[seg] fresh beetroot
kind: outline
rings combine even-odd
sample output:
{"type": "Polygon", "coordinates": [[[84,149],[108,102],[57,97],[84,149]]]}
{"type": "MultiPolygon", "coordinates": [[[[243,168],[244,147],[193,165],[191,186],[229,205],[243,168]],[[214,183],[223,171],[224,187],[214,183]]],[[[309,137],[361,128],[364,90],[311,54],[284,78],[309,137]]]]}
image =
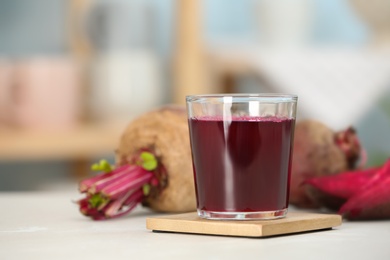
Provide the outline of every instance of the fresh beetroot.
{"type": "Polygon", "coordinates": [[[188,121],[185,108],[181,106],[165,106],[163,108],[144,114],[129,124],[122,135],[119,146],[116,152],[117,165],[125,165],[132,162],[135,155],[141,151],[146,149],[156,156],[159,163],[166,171],[166,178],[159,180],[160,184],[163,188],[160,190],[152,188],[148,197],[143,200],[143,205],[147,206],[156,211],[169,212],[182,212],[196,210],[196,203],[191,154],[189,139],[188,121]]]}
{"type": "MultiPolygon", "coordinates": [[[[304,185],[305,181],[310,178],[316,177],[333,175],[354,169],[360,157],[362,150],[355,132],[351,127],[344,131],[336,132],[320,122],[311,120],[297,122],[295,129],[294,146],[291,174],[290,193],[290,203],[299,207],[314,208],[320,207],[327,203],[329,196],[320,192],[309,185],[304,185]]],[[[330,202],[335,201],[331,198],[330,202]]]]}
{"type": "Polygon", "coordinates": [[[186,111],[184,107],[178,106],[166,106],[142,115],[130,123],[122,135],[116,154],[116,166],[113,170],[104,162],[94,167],[103,172],[98,175],[80,182],[79,190],[87,195],[78,202],[82,213],[96,220],[118,217],[128,213],[140,203],[156,211],[169,212],[181,212],[190,211],[196,208],[191,155],[186,111]]]}

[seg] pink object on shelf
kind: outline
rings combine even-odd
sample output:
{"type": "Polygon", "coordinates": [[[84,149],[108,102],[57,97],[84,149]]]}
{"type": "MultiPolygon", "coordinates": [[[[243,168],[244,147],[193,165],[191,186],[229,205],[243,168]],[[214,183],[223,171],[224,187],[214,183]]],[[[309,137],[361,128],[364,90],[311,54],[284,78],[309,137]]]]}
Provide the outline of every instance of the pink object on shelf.
{"type": "Polygon", "coordinates": [[[80,86],[80,79],[76,63],[69,59],[63,58],[33,58],[35,59],[23,60],[17,64],[15,74],[15,84],[13,89],[14,101],[14,108],[15,116],[14,121],[17,125],[28,128],[39,129],[59,129],[70,128],[76,124],[80,113],[80,99],[81,95],[80,86]]]}
{"type": "Polygon", "coordinates": [[[2,60],[1,62],[0,60],[0,125],[7,124],[11,121],[12,117],[12,106],[11,102],[12,98],[12,92],[13,78],[12,78],[14,70],[14,67],[12,63],[6,60],[2,60]]]}

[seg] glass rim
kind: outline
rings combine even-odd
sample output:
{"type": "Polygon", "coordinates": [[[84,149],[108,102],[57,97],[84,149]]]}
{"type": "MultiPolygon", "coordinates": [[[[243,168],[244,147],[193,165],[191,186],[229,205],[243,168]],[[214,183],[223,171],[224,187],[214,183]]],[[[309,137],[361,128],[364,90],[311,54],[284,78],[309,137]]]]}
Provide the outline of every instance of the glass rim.
{"type": "Polygon", "coordinates": [[[226,94],[220,93],[222,94],[207,94],[191,95],[187,95],[186,98],[186,102],[191,102],[204,101],[208,99],[219,99],[227,97],[231,97],[233,100],[236,99],[242,99],[263,101],[276,102],[297,102],[298,96],[294,94],[276,93],[224,93],[226,94]]]}

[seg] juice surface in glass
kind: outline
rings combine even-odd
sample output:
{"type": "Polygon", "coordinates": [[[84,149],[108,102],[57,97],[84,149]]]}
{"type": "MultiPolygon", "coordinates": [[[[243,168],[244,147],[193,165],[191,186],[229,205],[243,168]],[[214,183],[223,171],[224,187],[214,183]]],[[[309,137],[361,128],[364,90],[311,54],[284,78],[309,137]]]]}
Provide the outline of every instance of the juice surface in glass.
{"type": "Polygon", "coordinates": [[[189,124],[197,200],[197,210],[216,212],[258,212],[275,211],[288,208],[289,183],[289,178],[291,162],[292,142],[295,122],[294,118],[272,116],[268,117],[236,116],[226,120],[217,116],[189,117],[189,124]]]}

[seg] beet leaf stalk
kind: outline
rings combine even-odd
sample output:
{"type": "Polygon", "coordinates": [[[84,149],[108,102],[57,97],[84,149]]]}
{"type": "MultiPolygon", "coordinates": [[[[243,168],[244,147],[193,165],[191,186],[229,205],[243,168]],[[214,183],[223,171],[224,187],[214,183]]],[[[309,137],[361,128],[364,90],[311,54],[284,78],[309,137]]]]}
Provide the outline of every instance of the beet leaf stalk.
{"type": "Polygon", "coordinates": [[[338,208],[338,213],[350,220],[389,219],[390,217],[390,158],[383,165],[362,170],[356,170],[344,172],[338,174],[311,178],[306,180],[304,183],[310,185],[328,195],[333,196],[332,199],[336,200],[343,199],[343,203],[338,208]]]}
{"type": "Polygon", "coordinates": [[[116,168],[112,168],[107,161],[103,160],[96,164],[92,165],[92,170],[99,171],[98,175],[84,180],[79,183],[79,191],[85,194],[85,198],[81,199],[77,202],[81,213],[95,220],[101,220],[115,218],[127,214],[132,210],[149,195],[152,186],[158,186],[159,181],[157,172],[158,163],[156,158],[152,153],[144,151],[140,153],[139,157],[134,164],[130,164],[122,166],[116,168]]]}

